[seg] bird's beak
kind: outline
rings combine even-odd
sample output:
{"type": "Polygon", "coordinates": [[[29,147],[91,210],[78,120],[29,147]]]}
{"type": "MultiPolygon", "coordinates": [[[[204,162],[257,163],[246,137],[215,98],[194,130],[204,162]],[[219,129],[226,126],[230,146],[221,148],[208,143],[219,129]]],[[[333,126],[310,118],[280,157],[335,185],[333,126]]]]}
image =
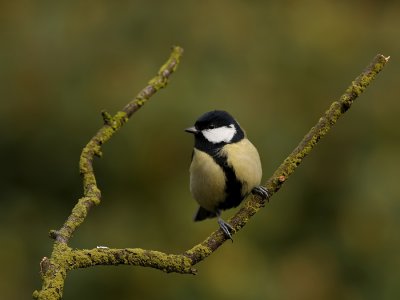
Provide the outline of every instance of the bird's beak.
{"type": "Polygon", "coordinates": [[[185,131],[189,133],[196,134],[199,132],[194,126],[192,127],[186,128],[185,131]]]}

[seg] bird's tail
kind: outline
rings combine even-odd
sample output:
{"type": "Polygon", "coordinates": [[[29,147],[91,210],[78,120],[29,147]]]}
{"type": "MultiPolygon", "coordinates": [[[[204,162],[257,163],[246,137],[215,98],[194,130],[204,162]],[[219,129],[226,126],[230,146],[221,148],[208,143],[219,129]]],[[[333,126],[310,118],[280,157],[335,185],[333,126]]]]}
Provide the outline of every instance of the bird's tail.
{"type": "Polygon", "coordinates": [[[207,210],[200,206],[197,212],[194,217],[194,221],[200,221],[209,218],[213,218],[217,216],[218,215],[214,212],[210,212],[212,211],[207,210]]]}

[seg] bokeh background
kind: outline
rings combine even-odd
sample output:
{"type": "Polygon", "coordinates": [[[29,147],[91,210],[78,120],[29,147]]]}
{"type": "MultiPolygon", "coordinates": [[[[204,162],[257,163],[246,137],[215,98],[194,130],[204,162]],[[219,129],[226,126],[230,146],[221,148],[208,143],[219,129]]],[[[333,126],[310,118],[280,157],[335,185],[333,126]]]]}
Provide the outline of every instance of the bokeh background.
{"type": "MultiPolygon", "coordinates": [[[[100,267],[70,272],[66,280],[64,299],[350,299],[398,299],[400,295],[400,197],[399,170],[400,164],[399,97],[400,3],[396,1],[310,1],[2,1],[0,5],[0,85],[1,89],[0,132],[1,177],[0,184],[0,290],[3,299],[29,299],[33,290],[40,288],[39,261],[51,253],[52,242],[47,236],[49,229],[58,229],[83,191],[77,164],[81,149],[102,124],[100,110],[116,113],[143,87],[169,55],[171,45],[177,44],[185,49],[184,58],[169,86],[153,97],[103,149],[104,157],[95,161],[95,170],[103,197],[101,205],[93,209],[70,243],[75,248],[91,248],[101,245],[112,247],[137,247],[179,253],[202,241],[218,225],[212,220],[194,224],[192,217],[197,207],[188,190],[188,171],[193,140],[183,131],[203,112],[216,108],[228,110],[237,118],[261,153],[266,180],[332,102],[378,53],[392,56],[390,63],[263,210],[258,213],[241,232],[198,266],[198,276],[165,274],[157,270],[135,267],[100,267]]],[[[223,215],[228,218],[235,212],[230,210],[223,215]]]]}

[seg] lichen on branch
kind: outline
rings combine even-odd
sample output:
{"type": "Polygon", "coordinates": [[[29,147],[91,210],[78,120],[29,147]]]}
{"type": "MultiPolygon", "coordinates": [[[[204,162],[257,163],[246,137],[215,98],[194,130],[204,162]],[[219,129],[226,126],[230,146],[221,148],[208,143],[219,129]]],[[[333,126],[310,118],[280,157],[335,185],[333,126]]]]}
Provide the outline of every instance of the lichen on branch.
{"type": "MultiPolygon", "coordinates": [[[[143,88],[133,100],[113,116],[103,110],[102,115],[104,124],[83,149],[79,164],[84,186],[83,197],[78,200],[70,215],[60,229],[50,231],[50,237],[54,239],[53,251],[50,258],[44,257],[40,264],[43,284],[42,289],[33,293],[33,297],[37,299],[61,299],[66,276],[69,271],[80,268],[86,268],[98,265],[130,265],[155,268],[167,272],[173,272],[185,274],[195,274],[197,270],[192,267],[208,257],[226,241],[226,237],[220,229],[213,232],[202,242],[181,254],[169,254],[158,251],[135,248],[116,249],[104,247],[98,247],[94,249],[73,249],[69,247],[68,243],[74,232],[85,219],[92,207],[100,203],[101,194],[97,184],[93,169],[93,161],[95,156],[101,156],[101,146],[111,138],[115,132],[119,130],[139,108],[143,106],[158,90],[166,86],[171,74],[176,70],[183,52],[182,48],[174,47],[168,60],[160,69],[156,76],[148,82],[147,86],[143,88]]],[[[325,113],[304,137],[298,145],[265,183],[271,197],[278,191],[322,137],[326,135],[339,118],[350,108],[356,98],[361,94],[388,62],[389,58],[378,54],[367,67],[350,85],[338,100],[333,102],[325,113]]],[[[228,221],[237,232],[246,225],[252,216],[265,206],[265,201],[256,195],[248,197],[238,212],[228,221]]]]}
{"type": "MultiPolygon", "coordinates": [[[[54,241],[53,251],[50,258],[43,258],[40,266],[47,266],[41,270],[43,282],[42,289],[33,293],[33,297],[37,299],[61,299],[65,279],[67,271],[74,269],[82,261],[69,259],[72,254],[79,256],[81,250],[73,250],[67,246],[69,240],[75,231],[84,221],[92,207],[99,204],[101,199],[101,192],[97,185],[96,179],[93,168],[94,157],[102,155],[101,150],[101,146],[105,143],[126,123],[133,113],[139,109],[158,91],[167,85],[171,74],[175,72],[179,64],[183,51],[182,47],[174,46],[168,59],[158,72],[138,94],[135,98],[131,101],[120,111],[113,116],[103,110],[102,115],[104,124],[94,136],[89,141],[82,151],[79,163],[79,169],[83,179],[83,194],[62,226],[59,230],[51,230],[49,234],[54,241]]],[[[168,271],[168,265],[164,268],[168,271]]],[[[135,264],[133,259],[131,264],[135,264]]],[[[150,257],[158,257],[154,255],[150,257]]]]}

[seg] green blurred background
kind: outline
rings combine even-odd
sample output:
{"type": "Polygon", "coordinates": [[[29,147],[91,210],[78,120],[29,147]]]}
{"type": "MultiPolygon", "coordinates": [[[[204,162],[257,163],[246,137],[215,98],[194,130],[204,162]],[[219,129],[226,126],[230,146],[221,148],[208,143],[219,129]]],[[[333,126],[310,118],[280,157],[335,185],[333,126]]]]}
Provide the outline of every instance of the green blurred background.
{"type": "MultiPolygon", "coordinates": [[[[228,110],[238,119],[261,154],[266,180],[330,104],[378,53],[393,56],[390,63],[326,138],[322,141],[265,209],[258,213],[241,232],[198,266],[198,276],[165,274],[157,270],[137,267],[100,267],[69,272],[65,286],[64,299],[286,299],[398,299],[400,295],[400,194],[399,173],[400,133],[397,121],[400,110],[399,92],[400,6],[398,1],[310,1],[2,1],[0,5],[1,42],[0,55],[0,135],[2,168],[0,184],[0,288],[3,299],[29,299],[33,290],[41,287],[39,264],[42,257],[50,255],[52,244],[47,235],[49,229],[58,229],[83,191],[77,164],[81,149],[102,124],[100,112],[103,108],[114,114],[135,96],[168,57],[171,45],[177,44],[185,49],[184,58],[169,86],[153,97],[103,149],[104,157],[95,161],[95,170],[103,197],[101,205],[93,210],[70,242],[72,247],[91,248],[101,245],[112,247],[137,247],[179,253],[201,241],[218,226],[214,220],[194,224],[192,217],[197,207],[188,190],[188,170],[193,139],[183,131],[202,113],[215,108],[228,110]]],[[[235,211],[227,211],[223,217],[230,217],[235,211]]]]}

